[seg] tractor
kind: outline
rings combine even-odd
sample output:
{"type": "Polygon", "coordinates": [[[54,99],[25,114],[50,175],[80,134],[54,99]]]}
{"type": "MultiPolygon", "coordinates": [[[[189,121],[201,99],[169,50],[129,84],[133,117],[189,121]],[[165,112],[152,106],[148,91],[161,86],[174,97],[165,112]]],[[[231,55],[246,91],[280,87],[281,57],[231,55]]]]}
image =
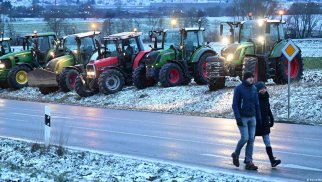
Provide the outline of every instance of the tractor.
{"type": "Polygon", "coordinates": [[[38,87],[41,93],[46,94],[59,90],[66,92],[74,90],[76,77],[85,70],[85,67],[90,60],[94,60],[99,59],[102,54],[101,51],[98,36],[101,33],[96,31],[92,32],[88,32],[69,35],[63,38],[63,48],[65,55],[54,59],[49,62],[44,69],[39,68],[32,71],[28,73],[29,81],[29,85],[33,87],[38,87]]]}
{"type": "Polygon", "coordinates": [[[149,51],[144,49],[143,43],[141,39],[142,32],[124,32],[116,34],[110,35],[108,37],[104,37],[104,52],[109,56],[106,58],[90,62],[86,67],[86,72],[85,72],[77,77],[75,90],[80,96],[85,97],[93,95],[99,91],[105,94],[112,94],[122,90],[125,85],[132,85],[132,73],[135,68],[137,68],[141,61],[144,57],[149,51]]]}
{"type": "MultiPolygon", "coordinates": [[[[241,78],[244,72],[249,71],[253,73],[256,81],[262,81],[266,82],[268,79],[272,79],[277,84],[283,84],[287,83],[288,77],[288,60],[282,55],[282,49],[288,41],[285,37],[283,25],[285,22],[281,20],[276,20],[260,19],[258,20],[249,20],[242,22],[224,22],[230,26],[231,37],[235,36],[235,30],[237,30],[238,43],[233,42],[224,47],[221,51],[221,55],[210,57],[207,60],[207,77],[209,90],[217,90],[223,88],[225,85],[225,76],[237,77],[241,78]]],[[[303,64],[301,54],[301,50],[292,61],[291,64],[291,71],[290,75],[291,81],[296,81],[300,80],[303,73],[303,64]]],[[[220,35],[223,35],[224,23],[220,25],[220,35]]]]}
{"type": "Polygon", "coordinates": [[[18,52],[14,52],[6,54],[0,57],[0,81],[5,84],[7,84],[11,87],[15,89],[19,89],[23,87],[28,86],[28,80],[27,73],[34,69],[34,68],[43,67],[51,60],[56,57],[62,55],[63,53],[59,48],[58,40],[55,33],[39,33],[35,32],[32,34],[24,36],[23,41],[23,51],[18,52]]]}
{"type": "Polygon", "coordinates": [[[164,30],[163,33],[162,46],[163,50],[156,50],[147,54],[141,65],[133,73],[133,81],[135,86],[139,89],[143,89],[147,87],[155,85],[159,80],[162,87],[169,87],[189,84],[193,76],[196,83],[201,85],[206,83],[206,59],[207,57],[216,55],[216,52],[212,49],[204,42],[203,36],[204,28],[198,27],[200,28],[188,28],[164,30]]]}

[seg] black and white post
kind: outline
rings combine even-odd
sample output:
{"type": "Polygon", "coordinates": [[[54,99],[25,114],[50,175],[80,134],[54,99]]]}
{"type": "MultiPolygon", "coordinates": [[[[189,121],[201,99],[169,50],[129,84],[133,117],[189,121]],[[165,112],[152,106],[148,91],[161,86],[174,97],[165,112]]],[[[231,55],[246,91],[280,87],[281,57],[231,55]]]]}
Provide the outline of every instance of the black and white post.
{"type": "Polygon", "coordinates": [[[45,106],[45,121],[44,136],[44,143],[47,148],[49,145],[50,138],[51,132],[51,111],[49,106],[45,106]]]}

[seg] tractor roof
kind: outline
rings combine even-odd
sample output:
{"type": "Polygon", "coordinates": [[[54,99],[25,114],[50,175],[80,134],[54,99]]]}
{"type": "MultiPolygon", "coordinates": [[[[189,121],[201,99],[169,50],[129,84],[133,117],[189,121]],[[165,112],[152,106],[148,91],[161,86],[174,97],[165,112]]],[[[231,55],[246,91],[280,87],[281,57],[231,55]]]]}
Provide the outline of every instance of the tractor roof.
{"type": "Polygon", "coordinates": [[[10,38],[5,38],[7,37],[3,38],[0,38],[0,42],[4,41],[8,41],[12,39],[10,38]]]}
{"type": "MultiPolygon", "coordinates": [[[[205,30],[204,28],[200,28],[200,29],[197,27],[189,27],[187,28],[181,28],[184,29],[186,31],[200,31],[198,30],[202,31],[206,31],[205,30]]],[[[175,28],[171,29],[166,29],[162,30],[165,32],[170,31],[174,32],[172,31],[180,31],[180,29],[178,28],[175,28]]]]}
{"type": "Polygon", "coordinates": [[[256,19],[258,20],[254,20],[242,21],[241,24],[244,24],[246,22],[254,22],[263,21],[269,23],[279,24],[280,23],[285,24],[285,21],[276,20],[262,19],[256,19]]]}
{"type": "Polygon", "coordinates": [[[68,35],[63,37],[63,39],[67,38],[68,37],[74,36],[75,37],[81,38],[97,35],[98,35],[102,32],[96,31],[92,31],[88,32],[80,33],[68,35]]]}
{"type": "Polygon", "coordinates": [[[31,38],[38,37],[51,36],[55,36],[57,35],[53,32],[39,33],[35,32],[37,33],[28,34],[24,36],[27,37],[33,37],[31,38]]]}
{"type": "Polygon", "coordinates": [[[113,34],[103,38],[109,40],[122,39],[126,39],[134,37],[138,37],[142,35],[142,32],[121,32],[123,33],[113,34]]]}

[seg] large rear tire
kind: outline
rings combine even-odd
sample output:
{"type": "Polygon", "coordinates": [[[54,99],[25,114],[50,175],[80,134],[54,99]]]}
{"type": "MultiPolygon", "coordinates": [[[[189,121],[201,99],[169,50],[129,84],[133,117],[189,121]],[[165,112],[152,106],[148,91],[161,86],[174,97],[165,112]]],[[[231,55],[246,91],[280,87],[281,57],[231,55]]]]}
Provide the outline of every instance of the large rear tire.
{"type": "Polygon", "coordinates": [[[216,77],[218,78],[214,78],[211,82],[208,83],[208,87],[210,91],[214,91],[222,89],[225,87],[225,77],[216,77]]]}
{"type": "Polygon", "coordinates": [[[158,81],[153,78],[147,79],[146,76],[146,69],[144,65],[141,65],[134,70],[133,75],[133,80],[134,86],[138,89],[144,89],[148,87],[154,86],[157,82],[158,81]]]}
{"type": "Polygon", "coordinates": [[[28,80],[27,73],[31,71],[31,68],[25,65],[19,65],[15,67],[14,67],[9,71],[8,76],[8,82],[9,86],[15,89],[18,89],[29,86],[28,85],[28,80]]]}
{"type": "Polygon", "coordinates": [[[183,81],[183,73],[179,65],[178,65],[174,63],[168,63],[164,65],[160,70],[159,76],[160,80],[161,86],[166,87],[171,87],[181,85],[183,81]]]}
{"type": "Polygon", "coordinates": [[[206,61],[207,57],[213,56],[216,54],[212,53],[206,53],[202,55],[199,60],[195,67],[194,72],[194,81],[199,85],[203,85],[207,84],[206,66],[206,61]]]}
{"type": "Polygon", "coordinates": [[[68,68],[70,69],[64,69],[61,73],[59,77],[59,86],[61,90],[61,91],[66,92],[73,91],[75,88],[76,83],[76,79],[79,74],[79,73],[76,69],[72,69],[68,68]]]}
{"type": "Polygon", "coordinates": [[[122,90],[125,82],[123,74],[119,71],[114,69],[109,69],[111,70],[107,70],[101,73],[99,77],[98,82],[100,92],[104,93],[105,94],[113,94],[118,92],[122,90]]]}
{"type": "MultiPolygon", "coordinates": [[[[274,82],[277,84],[286,84],[288,81],[288,60],[283,56],[279,58],[277,66],[277,70],[276,75],[274,79],[274,82]]],[[[301,55],[301,53],[300,53],[291,61],[290,66],[291,67],[290,78],[291,82],[299,81],[302,78],[303,74],[303,63],[301,55]]]]}
{"type": "Polygon", "coordinates": [[[85,83],[83,80],[82,78],[81,80],[81,75],[79,75],[76,79],[75,87],[75,91],[79,96],[83,97],[87,97],[97,94],[99,92],[97,82],[98,81],[94,80],[96,83],[94,83],[93,88],[91,88],[86,84],[85,83]]]}

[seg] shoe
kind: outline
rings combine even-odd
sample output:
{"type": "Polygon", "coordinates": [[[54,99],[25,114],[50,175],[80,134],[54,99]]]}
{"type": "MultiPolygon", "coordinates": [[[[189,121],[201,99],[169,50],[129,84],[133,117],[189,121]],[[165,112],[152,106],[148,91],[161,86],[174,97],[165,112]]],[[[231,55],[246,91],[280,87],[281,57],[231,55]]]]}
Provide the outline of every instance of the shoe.
{"type": "Polygon", "coordinates": [[[239,158],[235,153],[234,151],[231,155],[231,156],[233,160],[233,164],[237,167],[239,167],[240,166],[239,162],[239,158]]]}
{"type": "Polygon", "coordinates": [[[270,160],[271,163],[271,167],[275,167],[281,163],[281,160],[278,159],[277,161],[276,159],[273,155],[272,148],[270,147],[266,147],[266,151],[270,160]]]}
{"type": "Polygon", "coordinates": [[[254,162],[249,161],[251,162],[246,162],[245,169],[248,170],[256,170],[259,168],[252,163],[254,162]]]}

